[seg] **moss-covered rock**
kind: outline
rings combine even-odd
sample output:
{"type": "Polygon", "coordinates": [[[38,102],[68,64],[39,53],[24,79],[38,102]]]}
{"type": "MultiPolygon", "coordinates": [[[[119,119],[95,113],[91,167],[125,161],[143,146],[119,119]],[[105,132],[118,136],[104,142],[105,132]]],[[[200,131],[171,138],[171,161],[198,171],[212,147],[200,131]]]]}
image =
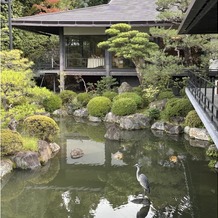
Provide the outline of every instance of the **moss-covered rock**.
{"type": "Polygon", "coordinates": [[[23,149],[23,141],[22,137],[18,132],[9,130],[10,129],[2,129],[1,132],[1,141],[0,152],[1,156],[14,154],[18,152],[23,149]]]}
{"type": "Polygon", "coordinates": [[[25,119],[24,124],[25,128],[27,132],[30,136],[34,136],[40,139],[48,141],[52,141],[53,137],[58,133],[59,129],[59,128],[56,122],[51,118],[46,116],[40,115],[33,115],[35,116],[31,116],[25,119]]]}
{"type": "Polygon", "coordinates": [[[102,117],[104,116],[110,111],[111,107],[112,104],[110,99],[106,97],[102,96],[97,96],[99,97],[95,97],[90,100],[87,106],[88,111],[89,115],[97,117],[102,117]]]}
{"type": "Polygon", "coordinates": [[[113,103],[112,108],[111,110],[114,115],[121,116],[129,115],[135,113],[137,109],[137,105],[135,101],[133,99],[129,98],[121,98],[117,100],[113,103]]]}

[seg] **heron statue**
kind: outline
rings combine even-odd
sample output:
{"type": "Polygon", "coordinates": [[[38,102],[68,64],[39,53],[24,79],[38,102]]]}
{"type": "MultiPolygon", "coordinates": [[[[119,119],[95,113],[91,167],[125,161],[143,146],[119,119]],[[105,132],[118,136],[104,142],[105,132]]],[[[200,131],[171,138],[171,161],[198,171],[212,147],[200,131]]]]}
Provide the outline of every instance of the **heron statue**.
{"type": "Polygon", "coordinates": [[[139,173],[140,169],[140,165],[138,164],[133,165],[137,168],[136,173],[136,177],[141,186],[142,186],[144,190],[144,194],[145,196],[145,192],[150,193],[150,187],[148,179],[144,174],[141,174],[139,173]]]}

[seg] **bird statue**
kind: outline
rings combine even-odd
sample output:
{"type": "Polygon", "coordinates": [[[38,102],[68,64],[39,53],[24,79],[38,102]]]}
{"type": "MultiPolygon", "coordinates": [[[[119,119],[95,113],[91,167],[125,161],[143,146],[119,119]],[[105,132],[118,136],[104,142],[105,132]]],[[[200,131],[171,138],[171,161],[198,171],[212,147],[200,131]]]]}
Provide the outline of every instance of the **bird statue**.
{"type": "Polygon", "coordinates": [[[139,174],[140,166],[139,164],[138,164],[133,165],[137,168],[136,173],[136,177],[141,186],[142,186],[144,190],[144,196],[146,191],[148,192],[146,193],[150,193],[150,187],[148,179],[144,174],[139,174]]]}

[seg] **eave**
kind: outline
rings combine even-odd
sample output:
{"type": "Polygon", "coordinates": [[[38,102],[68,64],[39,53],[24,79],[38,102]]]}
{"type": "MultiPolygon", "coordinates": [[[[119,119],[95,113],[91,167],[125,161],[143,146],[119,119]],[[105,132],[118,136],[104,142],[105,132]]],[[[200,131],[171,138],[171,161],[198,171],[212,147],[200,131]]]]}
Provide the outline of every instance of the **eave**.
{"type": "Polygon", "coordinates": [[[218,26],[217,19],[217,4],[218,6],[217,0],[193,0],[190,5],[184,18],[183,21],[180,26],[178,32],[180,34],[211,34],[218,33],[217,24],[218,26]]]}

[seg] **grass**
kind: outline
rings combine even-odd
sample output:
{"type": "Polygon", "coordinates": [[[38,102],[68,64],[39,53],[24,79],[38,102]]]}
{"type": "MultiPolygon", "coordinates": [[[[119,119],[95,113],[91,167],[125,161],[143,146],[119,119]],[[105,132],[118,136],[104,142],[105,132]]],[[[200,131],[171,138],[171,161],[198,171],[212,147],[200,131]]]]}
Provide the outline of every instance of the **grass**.
{"type": "Polygon", "coordinates": [[[33,151],[38,151],[38,139],[33,137],[25,136],[23,138],[23,142],[24,150],[33,151]]]}

